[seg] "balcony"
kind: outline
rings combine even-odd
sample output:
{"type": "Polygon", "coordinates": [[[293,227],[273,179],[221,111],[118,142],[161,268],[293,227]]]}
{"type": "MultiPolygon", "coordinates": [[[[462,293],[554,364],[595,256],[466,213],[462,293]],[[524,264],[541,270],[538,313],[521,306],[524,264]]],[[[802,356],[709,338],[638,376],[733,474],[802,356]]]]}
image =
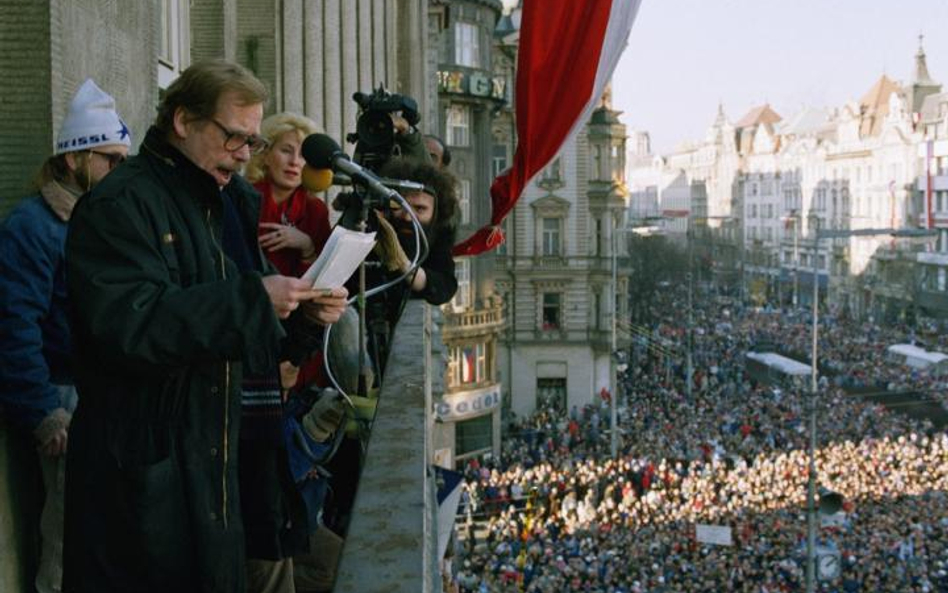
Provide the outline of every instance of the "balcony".
{"type": "Polygon", "coordinates": [[[568,269],[570,265],[569,261],[565,257],[559,256],[543,255],[545,256],[534,256],[532,259],[532,268],[538,270],[551,270],[568,269]]]}
{"type": "MultiPolygon", "coordinates": [[[[431,353],[432,336],[430,308],[421,301],[414,300],[409,302],[395,332],[385,380],[381,391],[376,415],[334,589],[334,593],[433,593],[441,590],[437,557],[437,509],[435,484],[427,456],[433,419],[432,377],[440,366],[433,364],[431,353]]],[[[36,560],[24,516],[38,516],[41,493],[34,491],[40,479],[31,463],[36,451],[12,438],[0,412],[0,507],[9,512],[0,513],[0,547],[7,552],[0,561],[0,590],[11,592],[33,590],[29,573],[36,560]]]]}
{"type": "Polygon", "coordinates": [[[500,332],[505,324],[504,312],[501,303],[490,307],[468,309],[459,313],[449,312],[445,313],[445,322],[444,329],[446,337],[457,338],[500,332]]]}

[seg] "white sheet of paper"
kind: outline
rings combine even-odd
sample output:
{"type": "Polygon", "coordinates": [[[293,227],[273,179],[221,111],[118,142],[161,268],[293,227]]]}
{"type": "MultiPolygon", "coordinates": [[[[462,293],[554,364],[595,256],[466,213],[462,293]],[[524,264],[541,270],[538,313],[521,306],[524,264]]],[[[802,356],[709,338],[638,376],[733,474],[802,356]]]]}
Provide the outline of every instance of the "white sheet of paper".
{"type": "Polygon", "coordinates": [[[375,232],[367,233],[346,229],[340,226],[336,226],[318,257],[301,278],[311,281],[314,289],[328,289],[340,287],[348,280],[375,245],[375,232]]]}

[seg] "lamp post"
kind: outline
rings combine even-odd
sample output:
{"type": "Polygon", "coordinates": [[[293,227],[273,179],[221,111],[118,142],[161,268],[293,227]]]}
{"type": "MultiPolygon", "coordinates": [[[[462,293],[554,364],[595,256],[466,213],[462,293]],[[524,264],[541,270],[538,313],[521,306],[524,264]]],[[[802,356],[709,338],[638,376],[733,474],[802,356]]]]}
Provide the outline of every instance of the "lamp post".
{"type": "Polygon", "coordinates": [[[616,220],[613,218],[612,249],[612,313],[610,363],[610,377],[612,381],[613,391],[610,395],[610,451],[612,459],[617,459],[618,448],[617,405],[619,386],[615,358],[617,350],[617,323],[619,310],[618,301],[618,261],[617,257],[619,228],[616,220]]]}
{"type": "Polygon", "coordinates": [[[820,236],[819,231],[819,219],[811,209],[810,226],[814,238],[812,259],[813,258],[812,274],[813,288],[811,342],[811,375],[809,405],[809,434],[808,457],[807,494],[807,551],[806,574],[806,593],[814,593],[815,588],[816,509],[815,504],[816,482],[815,456],[817,436],[816,413],[816,400],[818,385],[818,319],[819,309],[818,305],[819,289],[818,277],[819,269],[818,249],[820,236]]]}
{"type": "Polygon", "coordinates": [[[795,212],[793,220],[794,220],[793,251],[793,283],[792,304],[795,312],[798,306],[799,284],[798,285],[799,267],[799,249],[798,244],[800,221],[800,216],[799,212],[795,212]]]}
{"type": "Polygon", "coordinates": [[[686,363],[686,395],[689,402],[692,400],[693,380],[693,299],[694,283],[693,230],[692,219],[689,217],[687,232],[688,254],[688,280],[687,303],[687,340],[686,363]]]}
{"type": "Polygon", "coordinates": [[[818,336],[819,308],[818,304],[819,290],[818,280],[819,266],[818,252],[820,239],[847,238],[857,236],[869,236],[888,235],[894,238],[930,238],[936,236],[936,231],[915,229],[876,228],[848,230],[819,230],[819,219],[811,209],[810,216],[810,227],[813,233],[813,261],[812,270],[813,290],[811,342],[811,371],[809,417],[808,471],[807,480],[807,524],[806,593],[815,593],[816,573],[816,523],[817,519],[815,454],[817,441],[816,401],[818,386],[818,336]]]}

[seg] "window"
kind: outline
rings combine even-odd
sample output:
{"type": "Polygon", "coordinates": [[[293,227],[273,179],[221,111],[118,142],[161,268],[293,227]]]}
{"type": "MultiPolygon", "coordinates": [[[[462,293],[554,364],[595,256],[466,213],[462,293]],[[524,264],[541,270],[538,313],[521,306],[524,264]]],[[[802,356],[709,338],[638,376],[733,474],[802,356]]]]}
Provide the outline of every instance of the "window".
{"type": "Polygon", "coordinates": [[[488,379],[487,368],[487,349],[485,343],[477,343],[475,350],[476,361],[475,368],[475,377],[478,382],[486,381],[488,379]]]}
{"type": "Polygon", "coordinates": [[[597,292],[593,294],[593,309],[592,313],[593,317],[593,325],[594,329],[601,329],[601,293],[597,292]]]}
{"type": "Polygon", "coordinates": [[[595,256],[603,256],[603,244],[604,240],[603,231],[603,224],[602,219],[595,219],[595,256]]]}
{"type": "Polygon", "coordinates": [[[567,408],[566,378],[537,378],[537,409],[552,408],[557,411],[561,412],[565,412],[567,408]]]}
{"type": "Polygon", "coordinates": [[[459,190],[458,200],[459,198],[460,220],[461,224],[469,224],[471,221],[471,203],[470,199],[471,191],[471,184],[469,179],[460,179],[458,188],[459,190]]]}
{"type": "Polygon", "coordinates": [[[455,427],[456,456],[487,450],[492,447],[492,414],[486,414],[472,419],[456,422],[455,427]]]}
{"type": "Polygon", "coordinates": [[[446,374],[446,386],[450,389],[460,385],[460,367],[459,369],[460,359],[456,355],[456,348],[448,348],[448,358],[446,374]]]}
{"type": "Polygon", "coordinates": [[[447,141],[450,146],[461,147],[469,146],[470,140],[469,132],[470,130],[470,111],[469,107],[462,105],[451,105],[446,112],[447,141]]]}
{"type": "Polygon", "coordinates": [[[542,254],[545,256],[561,256],[561,243],[560,239],[561,229],[561,218],[546,217],[542,219],[542,254]]]}
{"type": "Polygon", "coordinates": [[[496,251],[497,255],[504,256],[508,255],[508,250],[507,246],[509,239],[509,228],[508,221],[510,217],[506,217],[502,222],[501,225],[504,235],[505,240],[501,244],[497,246],[496,251]]]}
{"type": "Polygon", "coordinates": [[[189,12],[190,2],[186,0],[162,0],[160,9],[161,17],[159,40],[158,65],[158,85],[160,89],[166,89],[190,63],[190,23],[189,12]]]}
{"type": "Polygon", "coordinates": [[[486,347],[484,343],[479,343],[460,346],[450,347],[449,358],[449,385],[454,386],[475,384],[487,379],[486,366],[486,347]]]}
{"type": "Polygon", "coordinates": [[[480,67],[480,56],[478,27],[472,23],[460,22],[456,22],[454,39],[455,41],[455,63],[462,66],[475,68],[480,67]]]}
{"type": "Polygon", "coordinates": [[[492,148],[492,173],[493,177],[499,176],[507,167],[507,147],[502,144],[495,144],[492,148]]]}
{"type": "Polygon", "coordinates": [[[556,330],[560,328],[561,324],[561,295],[558,293],[543,293],[542,298],[542,328],[544,331],[551,330],[556,330]]]}
{"type": "Polygon", "coordinates": [[[471,303],[470,286],[470,258],[461,258],[455,260],[455,274],[458,285],[457,291],[452,301],[452,307],[456,310],[461,310],[469,307],[471,303]]]}
{"type": "Polygon", "coordinates": [[[594,146],[593,167],[593,179],[599,180],[603,179],[603,153],[602,146],[597,145],[594,146]]]}
{"type": "Polygon", "coordinates": [[[541,180],[548,182],[559,182],[562,178],[562,165],[561,160],[558,156],[543,170],[541,180]]]}

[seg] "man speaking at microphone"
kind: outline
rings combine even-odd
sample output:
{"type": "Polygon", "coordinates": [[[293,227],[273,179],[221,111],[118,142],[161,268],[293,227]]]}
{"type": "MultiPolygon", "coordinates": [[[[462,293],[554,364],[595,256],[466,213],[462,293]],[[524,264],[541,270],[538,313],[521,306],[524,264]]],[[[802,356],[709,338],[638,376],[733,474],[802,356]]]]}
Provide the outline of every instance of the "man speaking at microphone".
{"type": "Polygon", "coordinates": [[[244,534],[239,497],[237,461],[244,376],[269,372],[294,350],[307,348],[309,322],[334,323],[345,309],[346,290],[317,291],[299,278],[271,274],[257,243],[259,196],[236,172],[267,143],[259,135],[266,89],[248,70],[235,64],[217,60],[192,65],[168,88],[140,151],[77,202],[66,244],[68,289],[74,306],[73,333],[77,347],[76,382],[81,400],[72,421],[66,483],[64,588],[65,592],[244,592],[244,534]]]}

